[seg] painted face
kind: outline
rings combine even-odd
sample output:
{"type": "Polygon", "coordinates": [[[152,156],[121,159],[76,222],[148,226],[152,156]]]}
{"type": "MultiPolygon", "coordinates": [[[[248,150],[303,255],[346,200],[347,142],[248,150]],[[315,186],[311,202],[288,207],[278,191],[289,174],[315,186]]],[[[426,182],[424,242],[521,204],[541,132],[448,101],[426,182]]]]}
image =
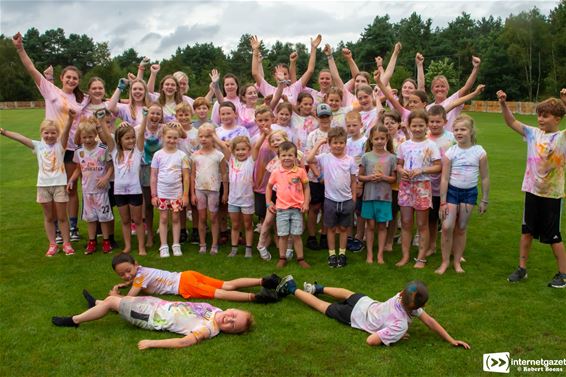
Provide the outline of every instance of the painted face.
{"type": "Polygon", "coordinates": [[[432,87],[431,90],[437,101],[446,99],[449,90],[449,86],[445,79],[437,79],[432,83],[432,87]]]}
{"type": "Polygon", "coordinates": [[[347,118],[346,123],[346,130],[349,136],[356,136],[360,135],[360,132],[362,127],[362,123],[356,119],[352,119],[348,120],[347,118]]]}
{"type": "Polygon", "coordinates": [[[138,265],[127,262],[123,262],[115,266],[115,271],[118,276],[123,280],[125,281],[129,281],[133,280],[136,274],[138,269],[138,265]]]}
{"type": "Polygon", "coordinates": [[[298,106],[299,114],[302,116],[306,116],[311,114],[313,109],[313,99],[312,99],[308,97],[304,97],[301,102],[298,106]]]}
{"type": "Polygon", "coordinates": [[[163,92],[164,92],[166,96],[174,96],[178,89],[175,80],[171,78],[168,79],[163,82],[163,92]]]}
{"type": "Polygon", "coordinates": [[[295,165],[296,155],[296,150],[292,149],[288,149],[290,150],[279,151],[279,159],[281,163],[281,166],[288,169],[293,167],[295,165]]]}
{"type": "Polygon", "coordinates": [[[227,97],[232,98],[237,97],[238,86],[234,78],[230,77],[229,77],[224,80],[224,88],[227,97]]]}
{"type": "Polygon", "coordinates": [[[319,76],[318,81],[321,91],[325,91],[325,90],[329,89],[332,84],[332,78],[330,72],[320,72],[319,76]]]}
{"type": "Polygon", "coordinates": [[[221,331],[227,333],[240,333],[245,331],[249,315],[248,313],[237,309],[228,309],[221,312],[217,312],[215,315],[215,320],[220,330],[221,331]]]}
{"type": "Polygon", "coordinates": [[[62,82],[63,88],[66,92],[71,92],[79,85],[80,77],[79,79],[79,74],[75,70],[69,69],[63,73],[60,78],[62,82]]]}
{"type": "Polygon", "coordinates": [[[127,150],[132,150],[134,147],[136,142],[136,138],[134,130],[130,130],[132,131],[128,132],[121,137],[120,142],[122,149],[127,150]]]}
{"type": "Polygon", "coordinates": [[[421,141],[425,139],[426,137],[427,125],[425,120],[421,118],[413,118],[409,126],[412,135],[412,139],[415,141],[421,141]]]}
{"type": "Polygon", "coordinates": [[[202,120],[203,120],[207,119],[209,110],[208,106],[204,105],[199,105],[195,110],[195,112],[198,118],[202,120]]]}
{"type": "Polygon", "coordinates": [[[165,149],[170,150],[174,150],[177,148],[177,144],[179,137],[179,133],[177,130],[173,129],[168,129],[163,135],[164,145],[165,149]]]}
{"type": "Polygon", "coordinates": [[[277,122],[279,125],[286,126],[289,124],[291,118],[291,114],[287,108],[281,108],[277,114],[277,122]]]}
{"type": "Polygon", "coordinates": [[[246,101],[246,104],[254,104],[257,102],[258,96],[257,89],[253,86],[248,86],[246,89],[244,96],[244,100],[246,101]]]}
{"type": "Polygon", "coordinates": [[[372,98],[369,94],[364,91],[358,91],[357,94],[357,98],[361,108],[363,111],[367,111],[371,110],[372,106],[372,98]]]}
{"type": "Polygon", "coordinates": [[[452,131],[457,142],[460,146],[466,146],[471,144],[471,134],[470,129],[460,122],[461,123],[455,123],[453,127],[453,131],[452,131]]]}
{"type": "Polygon", "coordinates": [[[335,137],[329,142],[331,152],[333,155],[340,156],[344,155],[346,144],[346,138],[342,137],[335,137]]]}
{"type": "Polygon", "coordinates": [[[395,119],[391,117],[385,117],[384,120],[384,125],[389,131],[389,135],[393,136],[396,135],[397,132],[399,127],[399,123],[395,121],[395,119]]]}
{"type": "Polygon", "coordinates": [[[561,120],[560,117],[555,116],[547,112],[542,112],[537,115],[537,122],[539,129],[545,132],[554,132],[558,130],[559,126],[561,120]]]}
{"type": "Polygon", "coordinates": [[[183,78],[179,80],[178,79],[179,89],[181,94],[185,94],[188,92],[189,88],[188,80],[184,78],[183,78]]]}
{"type": "Polygon", "coordinates": [[[272,122],[272,116],[270,112],[266,112],[264,113],[256,114],[255,121],[257,125],[261,130],[265,130],[269,128],[272,122]]]}
{"type": "Polygon", "coordinates": [[[41,137],[44,142],[49,145],[52,145],[56,143],[58,139],[59,133],[57,128],[55,127],[44,127],[42,131],[41,132],[41,137]]]}
{"type": "Polygon", "coordinates": [[[418,109],[424,109],[427,105],[423,102],[422,102],[419,96],[412,94],[408,97],[407,108],[408,109],[412,111],[418,109]]]}
{"type": "Polygon", "coordinates": [[[270,143],[271,148],[276,149],[278,148],[280,144],[284,142],[285,140],[281,134],[275,134],[271,136],[269,141],[270,143]]]}
{"type": "Polygon", "coordinates": [[[383,132],[375,132],[372,139],[373,148],[380,151],[384,150],[387,144],[388,136],[383,132]]]}
{"type": "Polygon", "coordinates": [[[432,135],[442,135],[444,131],[444,126],[446,122],[441,115],[430,115],[429,117],[428,128],[429,128],[432,135]]]}
{"type": "Polygon", "coordinates": [[[176,112],[176,118],[179,123],[184,126],[190,124],[192,115],[190,112],[181,110],[176,112]]]}
{"type": "Polygon", "coordinates": [[[234,155],[236,156],[237,160],[242,161],[246,160],[250,154],[250,148],[248,144],[246,143],[239,143],[235,146],[234,151],[234,155]]]}
{"type": "Polygon", "coordinates": [[[131,90],[131,99],[135,101],[135,102],[139,102],[143,101],[146,93],[145,92],[145,88],[143,84],[139,82],[137,82],[132,85],[131,90]]]}
{"type": "Polygon", "coordinates": [[[401,89],[401,93],[403,98],[408,98],[416,89],[416,88],[412,82],[408,81],[404,82],[401,89]]]}
{"type": "Polygon", "coordinates": [[[156,106],[151,106],[148,111],[148,120],[152,123],[158,123],[161,121],[162,117],[162,110],[160,107],[156,106]]]}
{"type": "Polygon", "coordinates": [[[365,76],[359,74],[355,77],[354,84],[354,89],[357,89],[358,86],[362,84],[370,85],[369,84],[369,83],[365,76]]]}
{"type": "Polygon", "coordinates": [[[232,108],[227,106],[226,106],[219,108],[219,113],[221,122],[223,126],[231,127],[235,124],[236,116],[236,114],[232,108]]]}
{"type": "Polygon", "coordinates": [[[85,147],[89,149],[93,148],[96,144],[96,136],[97,136],[96,132],[81,132],[80,141],[81,139],[81,144],[85,147]]]}
{"type": "Polygon", "coordinates": [[[88,93],[91,99],[92,102],[93,100],[97,103],[101,102],[104,97],[105,93],[105,91],[104,84],[100,81],[96,81],[92,82],[88,90],[88,93]]]}
{"type": "Polygon", "coordinates": [[[337,94],[332,94],[328,95],[326,103],[328,104],[333,112],[338,111],[342,102],[342,101],[339,95],[337,94]]]}

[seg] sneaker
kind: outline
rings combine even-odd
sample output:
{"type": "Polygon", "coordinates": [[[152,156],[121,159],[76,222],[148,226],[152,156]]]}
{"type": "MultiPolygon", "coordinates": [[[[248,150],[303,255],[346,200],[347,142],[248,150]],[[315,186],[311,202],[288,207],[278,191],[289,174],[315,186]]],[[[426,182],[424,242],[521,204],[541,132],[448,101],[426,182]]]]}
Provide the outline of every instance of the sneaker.
{"type": "Polygon", "coordinates": [[[326,249],[328,249],[327,236],[325,235],[321,235],[320,237],[319,248],[323,250],[326,249]]]}
{"type": "Polygon", "coordinates": [[[198,245],[200,241],[198,231],[197,229],[193,229],[191,235],[191,244],[198,245]]]}
{"type": "Polygon", "coordinates": [[[182,256],[183,254],[181,249],[181,245],[179,244],[173,244],[172,247],[173,256],[182,256]]]}
{"type": "Polygon", "coordinates": [[[264,287],[262,287],[260,291],[260,292],[255,294],[255,302],[264,304],[276,302],[280,300],[276,292],[273,290],[268,289],[264,287]]]}
{"type": "Polygon", "coordinates": [[[294,255],[294,250],[292,249],[287,249],[286,252],[286,259],[288,260],[292,260],[294,255]]]}
{"type": "Polygon", "coordinates": [[[167,245],[162,245],[159,249],[160,257],[162,258],[166,258],[170,257],[169,246],[167,245]]]}
{"type": "Polygon", "coordinates": [[[349,250],[355,253],[361,252],[364,248],[364,243],[360,240],[356,238],[353,238],[350,245],[349,250]]]}
{"type": "Polygon", "coordinates": [[[261,259],[265,260],[266,261],[270,261],[272,257],[267,248],[263,247],[257,247],[258,251],[260,254],[261,259]]]}
{"type": "Polygon", "coordinates": [[[548,283],[548,286],[554,288],[565,288],[566,286],[566,273],[562,275],[559,271],[557,274],[555,274],[552,281],[548,283]]]}
{"type": "Polygon", "coordinates": [[[110,240],[103,240],[102,247],[103,253],[105,253],[106,254],[111,252],[113,248],[110,242],[110,240]]]}
{"type": "Polygon", "coordinates": [[[186,229],[182,229],[180,233],[180,237],[179,242],[181,243],[185,243],[188,239],[188,234],[186,229]]]}
{"type": "Polygon", "coordinates": [[[94,253],[95,252],[97,248],[97,244],[96,240],[89,240],[86,247],[85,254],[85,255],[89,255],[94,253]]]}
{"type": "Polygon", "coordinates": [[[232,248],[231,252],[228,255],[228,257],[233,257],[237,256],[238,249],[236,248],[232,248]]]}
{"type": "Polygon", "coordinates": [[[303,290],[308,293],[315,295],[322,294],[323,292],[323,286],[318,284],[316,281],[314,283],[304,282],[303,286],[303,290]]]}
{"type": "Polygon", "coordinates": [[[346,246],[347,250],[351,250],[352,243],[354,239],[352,238],[354,237],[348,236],[347,239],[347,244],[346,246]]]}
{"type": "Polygon", "coordinates": [[[328,266],[332,268],[336,268],[338,263],[337,259],[338,259],[336,255],[330,255],[328,258],[328,266]]]}
{"type": "Polygon", "coordinates": [[[247,258],[252,258],[252,248],[250,247],[246,247],[245,253],[244,257],[247,258]]]}
{"type": "Polygon", "coordinates": [[[296,283],[294,280],[292,275],[287,275],[281,280],[276,289],[276,292],[279,297],[285,297],[289,295],[290,294],[294,294],[294,293],[296,289],[296,283]]]}
{"type": "Polygon", "coordinates": [[[527,270],[523,268],[519,267],[515,270],[511,275],[510,274],[507,280],[512,283],[520,281],[527,278],[528,277],[527,270]]]}
{"type": "Polygon", "coordinates": [[[345,254],[339,254],[337,260],[337,267],[340,268],[346,266],[347,262],[347,258],[345,254]]]}
{"type": "Polygon", "coordinates": [[[63,239],[60,231],[56,231],[55,242],[55,243],[59,245],[59,244],[63,244],[63,239]]]}
{"type": "Polygon", "coordinates": [[[218,253],[218,245],[212,245],[210,251],[210,255],[217,255],[218,253]]]}
{"type": "Polygon", "coordinates": [[[58,247],[57,244],[50,244],[48,249],[45,255],[45,256],[50,257],[54,256],[58,251],[58,247]]]}
{"type": "Polygon", "coordinates": [[[261,286],[270,289],[274,289],[278,286],[282,279],[278,275],[274,274],[271,274],[271,275],[263,277],[261,281],[261,286]]]}
{"type": "Polygon", "coordinates": [[[130,230],[131,231],[131,235],[135,235],[137,234],[136,225],[135,223],[131,223],[130,230]]]}
{"type": "Polygon", "coordinates": [[[420,240],[420,236],[419,233],[416,233],[413,239],[412,244],[413,246],[417,246],[418,248],[420,240]]]}
{"type": "Polygon", "coordinates": [[[199,254],[206,254],[207,249],[207,245],[205,244],[199,246],[199,254]]]}
{"type": "Polygon", "coordinates": [[[319,244],[315,236],[309,236],[306,242],[306,247],[312,250],[318,250],[320,249],[319,244]]]}
{"type": "Polygon", "coordinates": [[[79,241],[80,239],[79,229],[77,228],[71,228],[70,231],[70,241],[75,242],[79,241]]]}
{"type": "Polygon", "coordinates": [[[75,250],[73,248],[70,243],[65,243],[63,246],[63,250],[66,256],[70,256],[75,254],[75,250]]]}

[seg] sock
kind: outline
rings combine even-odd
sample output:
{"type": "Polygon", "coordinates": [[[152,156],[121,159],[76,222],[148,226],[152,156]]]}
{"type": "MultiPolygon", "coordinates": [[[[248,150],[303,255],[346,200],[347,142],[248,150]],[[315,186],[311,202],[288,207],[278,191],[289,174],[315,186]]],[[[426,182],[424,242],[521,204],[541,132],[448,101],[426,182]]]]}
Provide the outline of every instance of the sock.
{"type": "Polygon", "coordinates": [[[96,304],[96,299],[85,289],[83,289],[83,295],[86,300],[88,304],[88,307],[91,308],[95,306],[96,304]]]}
{"type": "Polygon", "coordinates": [[[236,246],[232,245],[231,252],[233,253],[237,253],[238,249],[238,246],[236,246]]]}
{"type": "Polygon", "coordinates": [[[245,252],[248,253],[252,253],[253,248],[251,247],[253,246],[246,246],[245,248],[245,252]]]}
{"type": "Polygon", "coordinates": [[[318,294],[323,294],[324,286],[316,282],[314,283],[315,287],[315,295],[318,294]]]}
{"type": "Polygon", "coordinates": [[[329,249],[329,256],[333,256],[337,254],[336,253],[335,249],[329,249]]]}
{"type": "Polygon", "coordinates": [[[78,218],[76,217],[71,217],[69,218],[70,224],[70,228],[72,229],[76,229],[77,227],[78,218]]]}
{"type": "Polygon", "coordinates": [[[345,255],[346,253],[346,249],[344,249],[340,248],[339,251],[339,255],[345,255]]]}
{"type": "Polygon", "coordinates": [[[72,317],[52,317],[52,323],[57,326],[64,327],[78,327],[79,325],[75,323],[72,319],[72,317]]]}

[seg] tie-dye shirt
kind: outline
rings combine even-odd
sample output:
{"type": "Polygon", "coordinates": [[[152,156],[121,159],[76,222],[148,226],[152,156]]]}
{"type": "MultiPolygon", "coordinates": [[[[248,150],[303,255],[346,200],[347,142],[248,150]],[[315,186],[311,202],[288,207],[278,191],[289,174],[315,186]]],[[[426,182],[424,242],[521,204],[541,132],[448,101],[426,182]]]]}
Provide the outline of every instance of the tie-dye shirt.
{"type": "Polygon", "coordinates": [[[522,187],[522,191],[527,192],[541,197],[554,198],[563,198],[565,193],[564,189],[565,181],[564,173],[566,162],[566,130],[558,131],[551,133],[546,133],[539,129],[522,124],[523,127],[524,139],[527,143],[527,153],[526,170],[524,176],[522,187]]]}
{"type": "Polygon", "coordinates": [[[236,125],[234,128],[227,129],[223,126],[216,128],[216,134],[220,140],[227,142],[231,142],[235,138],[239,136],[246,136],[249,140],[250,135],[247,129],[242,126],[236,125]]]}
{"type": "Polygon", "coordinates": [[[309,134],[319,127],[318,120],[314,117],[310,115],[308,116],[301,116],[293,113],[291,118],[291,122],[292,128],[296,130],[296,132],[300,150],[306,153],[307,139],[309,134]]]}
{"type": "Polygon", "coordinates": [[[358,139],[354,141],[352,137],[348,137],[346,147],[346,151],[347,155],[353,157],[357,165],[359,166],[361,162],[361,159],[365,152],[365,145],[367,141],[367,137],[362,136],[358,139]]]}
{"type": "MultiPolygon", "coordinates": [[[[423,169],[421,168],[432,166],[434,162],[441,158],[439,149],[433,141],[426,139],[419,142],[409,140],[399,146],[398,153],[398,159],[403,161],[403,168],[406,170],[423,169]]],[[[430,180],[430,174],[420,174],[413,178],[413,181],[423,181],[430,180]]]]}
{"type": "Polygon", "coordinates": [[[410,324],[413,316],[420,317],[424,311],[422,308],[412,311],[410,316],[402,306],[400,293],[391,298],[385,302],[376,301],[367,296],[361,298],[354,307],[351,314],[351,327],[360,329],[371,334],[377,333],[383,344],[388,346],[400,340],[408,330],[410,324]]]}
{"type": "Polygon", "coordinates": [[[107,171],[107,164],[111,159],[106,145],[100,143],[90,150],[82,146],[77,149],[74,154],[73,162],[80,165],[81,173],[81,182],[83,194],[93,194],[104,193],[108,191],[108,187],[99,188],[97,187],[98,179],[104,176],[107,171]]]}
{"type": "Polygon", "coordinates": [[[38,171],[37,186],[42,187],[61,186],[67,184],[67,178],[64,163],[64,157],[65,151],[59,141],[51,145],[45,143],[43,140],[39,141],[33,140],[33,152],[37,158],[39,170],[38,171]]]}
{"type": "MultiPolygon", "coordinates": [[[[308,135],[307,142],[305,150],[305,154],[309,154],[311,150],[312,150],[319,140],[323,139],[327,139],[328,131],[324,131],[319,128],[316,129],[308,135]]],[[[317,175],[313,169],[309,169],[308,174],[309,181],[314,182],[319,182],[317,175]]],[[[321,145],[318,151],[317,155],[323,153],[328,153],[330,150],[327,142],[326,144],[321,145]]],[[[320,173],[320,167],[317,163],[318,169],[318,173],[320,173]]]]}
{"type": "MultiPolygon", "coordinates": [[[[433,135],[429,134],[428,139],[433,141],[438,147],[440,152],[441,158],[444,156],[446,151],[456,143],[453,133],[449,131],[444,131],[442,135],[438,136],[433,135]]],[[[440,196],[440,189],[441,173],[437,173],[433,174],[430,174],[431,181],[432,195],[435,196],[440,196]]]]}

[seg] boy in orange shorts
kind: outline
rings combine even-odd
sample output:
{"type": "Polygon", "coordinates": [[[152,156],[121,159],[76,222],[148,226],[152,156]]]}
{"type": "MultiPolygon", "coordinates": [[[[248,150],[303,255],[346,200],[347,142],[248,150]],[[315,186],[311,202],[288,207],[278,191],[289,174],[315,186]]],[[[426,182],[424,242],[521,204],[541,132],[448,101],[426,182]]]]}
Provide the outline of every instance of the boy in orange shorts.
{"type": "MultiPolygon", "coordinates": [[[[244,302],[253,301],[260,303],[269,303],[279,301],[277,295],[274,290],[282,279],[275,274],[262,278],[240,278],[228,281],[224,281],[207,276],[196,271],[173,272],[145,267],[138,264],[130,254],[122,253],[115,256],[112,261],[112,266],[114,270],[126,283],[115,285],[109,294],[119,296],[119,289],[132,285],[127,296],[136,296],[141,293],[150,295],[154,294],[158,295],[167,294],[181,295],[184,299],[214,299],[219,299],[244,302]],[[260,286],[262,287],[259,293],[241,292],[236,289],[260,286]]],[[[86,291],[82,292],[89,303],[94,306],[95,300],[86,291]]]]}

